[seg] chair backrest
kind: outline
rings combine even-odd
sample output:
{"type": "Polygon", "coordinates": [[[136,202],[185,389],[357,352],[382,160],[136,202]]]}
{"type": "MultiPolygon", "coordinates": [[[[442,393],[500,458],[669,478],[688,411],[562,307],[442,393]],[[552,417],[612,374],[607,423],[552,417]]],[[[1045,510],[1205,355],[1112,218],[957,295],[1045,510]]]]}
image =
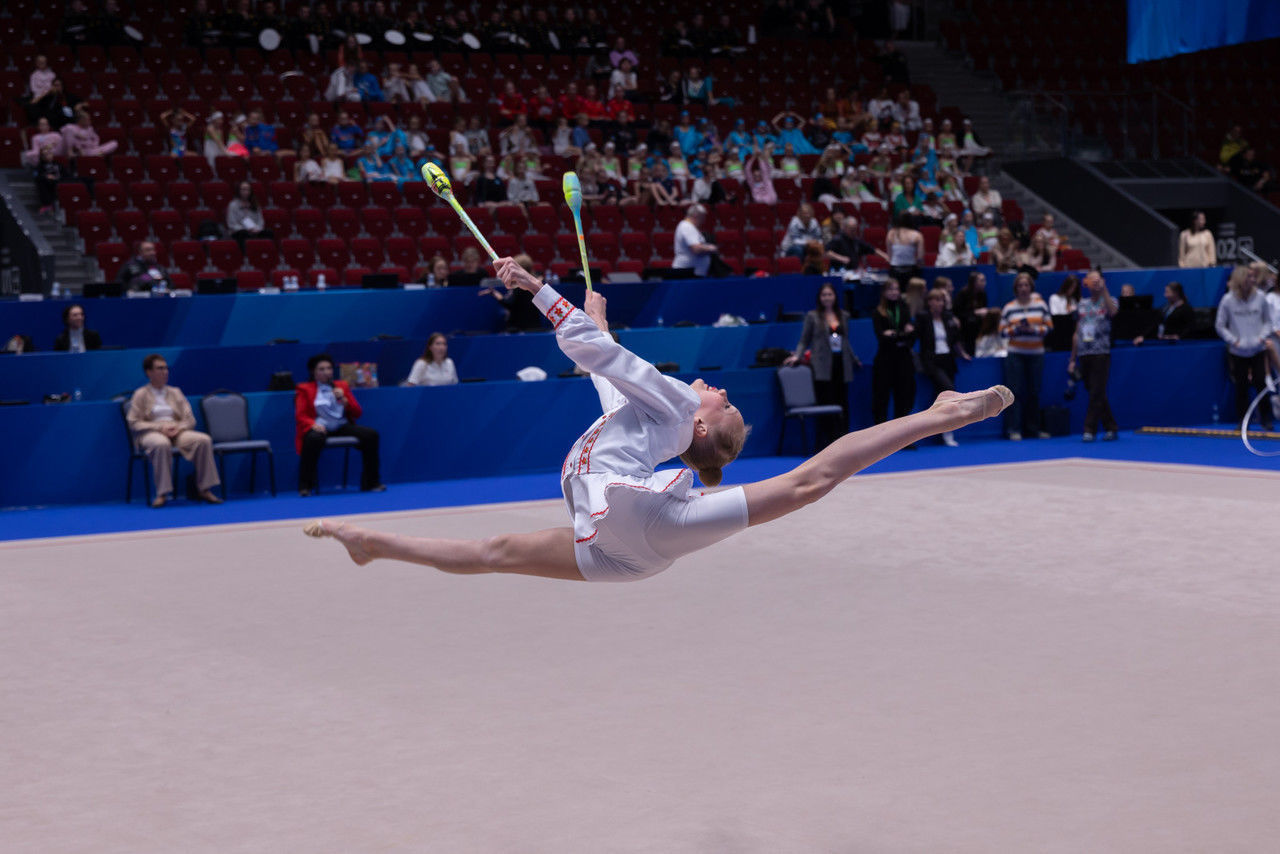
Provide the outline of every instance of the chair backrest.
{"type": "Polygon", "coordinates": [[[785,408],[789,410],[796,407],[815,405],[816,399],[811,368],[805,366],[781,366],[777,372],[782,391],[785,408]]]}
{"type": "Polygon", "coordinates": [[[202,412],[209,436],[214,443],[244,440],[250,438],[246,399],[240,393],[223,389],[219,389],[204,396],[201,401],[202,412]]]}
{"type": "Polygon", "coordinates": [[[121,395],[114,399],[120,403],[122,420],[125,429],[126,437],[131,453],[137,453],[138,449],[135,437],[127,419],[128,413],[130,409],[132,399],[131,395],[121,395]]]}

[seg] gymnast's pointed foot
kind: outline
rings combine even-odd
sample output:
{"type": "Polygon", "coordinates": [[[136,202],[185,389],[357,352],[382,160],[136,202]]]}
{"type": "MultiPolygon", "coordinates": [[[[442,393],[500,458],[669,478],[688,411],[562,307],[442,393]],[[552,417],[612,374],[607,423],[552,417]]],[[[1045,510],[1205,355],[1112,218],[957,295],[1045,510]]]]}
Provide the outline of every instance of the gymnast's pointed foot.
{"type": "Polygon", "coordinates": [[[347,550],[353,562],[361,566],[368,564],[375,558],[367,541],[366,532],[358,527],[323,519],[317,519],[306,524],[303,529],[304,534],[315,538],[331,537],[339,541],[347,550]]]}
{"type": "Polygon", "coordinates": [[[943,391],[937,398],[933,406],[950,412],[957,421],[957,427],[965,426],[997,415],[1013,403],[1014,397],[1012,391],[1003,385],[997,385],[984,390],[966,393],[943,391]]]}

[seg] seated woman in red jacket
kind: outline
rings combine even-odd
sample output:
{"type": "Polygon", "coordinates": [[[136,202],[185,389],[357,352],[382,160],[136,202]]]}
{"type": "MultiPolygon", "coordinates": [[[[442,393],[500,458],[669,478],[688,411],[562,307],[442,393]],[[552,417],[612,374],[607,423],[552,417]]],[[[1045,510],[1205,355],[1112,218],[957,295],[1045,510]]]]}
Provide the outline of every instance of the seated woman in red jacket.
{"type": "Polygon", "coordinates": [[[319,456],[329,436],[353,436],[358,440],[362,458],[361,488],[365,491],[385,492],[379,473],[379,435],[376,430],[353,423],[362,415],[362,410],[346,381],[334,380],[334,361],[328,354],[319,354],[310,358],[307,364],[312,381],[297,384],[295,396],[296,446],[301,458],[299,469],[299,494],[308,497],[317,487],[317,465],[319,456]]]}

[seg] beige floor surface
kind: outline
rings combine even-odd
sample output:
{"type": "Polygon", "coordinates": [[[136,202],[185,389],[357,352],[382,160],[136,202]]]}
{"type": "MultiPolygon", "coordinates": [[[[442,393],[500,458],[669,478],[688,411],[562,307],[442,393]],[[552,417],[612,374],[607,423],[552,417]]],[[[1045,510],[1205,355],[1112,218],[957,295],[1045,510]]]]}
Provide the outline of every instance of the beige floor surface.
{"type": "MultiPolygon", "coordinates": [[[[306,540],[290,522],[0,544],[0,852],[19,852],[839,852],[1270,852],[1280,840],[1280,476],[1213,469],[1065,461],[856,478],[804,513],[746,532],[639,585],[589,585],[511,577],[462,578],[385,562],[355,569],[335,543],[306,540]]],[[[564,524],[557,501],[365,517],[384,530],[470,536],[564,524]]]]}

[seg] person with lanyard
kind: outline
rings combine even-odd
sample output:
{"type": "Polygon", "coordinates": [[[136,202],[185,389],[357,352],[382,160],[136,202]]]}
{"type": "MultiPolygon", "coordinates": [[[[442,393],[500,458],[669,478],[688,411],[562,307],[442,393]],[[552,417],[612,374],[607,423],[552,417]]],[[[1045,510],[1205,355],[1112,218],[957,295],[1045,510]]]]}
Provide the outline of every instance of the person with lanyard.
{"type": "Polygon", "coordinates": [[[1004,367],[1005,381],[1015,395],[1015,403],[1005,411],[1005,424],[1008,438],[1013,441],[1021,441],[1024,433],[1049,439],[1049,434],[1041,429],[1039,397],[1045,352],[1044,338],[1053,328],[1052,318],[1046,303],[1034,290],[1034,281],[1029,273],[1020,272],[1014,282],[1014,299],[1005,304],[1001,313],[1000,333],[1009,341],[1004,367]]]}
{"type": "MultiPolygon", "coordinates": [[[[1186,299],[1185,292],[1181,283],[1174,281],[1166,285],[1164,291],[1165,305],[1161,308],[1158,318],[1143,334],[1135,337],[1132,343],[1139,347],[1146,339],[1152,339],[1175,342],[1186,336],[1195,323],[1195,312],[1186,299]]],[[[1268,297],[1275,318],[1280,319],[1280,296],[1273,291],[1268,297]]]]}
{"type": "Polygon", "coordinates": [[[371,492],[385,491],[379,472],[380,434],[374,429],[353,423],[364,413],[347,382],[334,378],[334,361],[326,352],[309,358],[307,365],[311,380],[297,385],[295,397],[296,447],[300,456],[299,475],[299,495],[309,497],[317,487],[317,468],[319,456],[330,436],[354,436],[357,440],[362,459],[361,490],[371,492]]]}
{"type": "MultiPolygon", "coordinates": [[[[940,286],[930,290],[926,298],[926,311],[921,313],[915,322],[919,332],[921,373],[931,381],[936,395],[946,391],[954,391],[958,368],[957,355],[966,362],[972,359],[961,342],[962,332],[960,322],[948,307],[948,292],[940,286]]],[[[949,447],[956,447],[957,443],[952,432],[948,431],[941,435],[942,442],[949,447]]]]}
{"type": "Polygon", "coordinates": [[[57,351],[79,353],[98,349],[102,346],[101,337],[96,331],[87,328],[85,324],[86,316],[83,307],[78,304],[73,304],[64,309],[62,316],[64,329],[55,340],[53,349],[57,351]]]}
{"type": "Polygon", "coordinates": [[[171,286],[171,281],[167,273],[159,262],[157,248],[154,242],[147,240],[138,242],[135,257],[121,267],[117,280],[128,290],[135,291],[168,290],[171,286]]]}
{"type": "Polygon", "coordinates": [[[814,309],[806,313],[800,338],[793,353],[783,363],[788,366],[798,364],[807,356],[813,374],[816,402],[821,405],[840,405],[842,413],[834,435],[819,438],[819,450],[849,431],[848,400],[848,385],[852,378],[853,371],[861,369],[862,363],[853,351],[848,336],[849,313],[839,307],[839,295],[833,282],[824,282],[819,288],[814,309]]]}
{"type": "Polygon", "coordinates": [[[133,392],[125,417],[135,446],[146,455],[151,465],[155,483],[155,497],[151,504],[153,508],[163,507],[172,495],[172,454],[175,449],[194,465],[196,485],[200,499],[211,504],[221,504],[222,500],[210,491],[220,482],[213,454],[211,436],[194,429],[196,422],[191,406],[181,390],[168,384],[169,368],[165,359],[159,354],[150,354],[143,359],[143,368],[149,382],[133,392]]]}
{"type": "Polygon", "coordinates": [[[912,350],[917,334],[910,311],[901,298],[901,288],[897,279],[889,278],[882,287],[881,300],[871,315],[878,348],[873,361],[872,376],[872,411],[874,423],[879,424],[888,421],[889,403],[893,399],[895,419],[909,415],[914,404],[916,390],[915,373],[912,350]]]}
{"type": "Polygon", "coordinates": [[[1118,439],[1118,426],[1107,397],[1111,340],[1111,319],[1118,311],[1118,303],[1108,292],[1105,281],[1098,271],[1090,271],[1082,281],[1090,296],[1081,300],[1076,308],[1077,322],[1067,368],[1068,374],[1073,374],[1078,364],[1080,376],[1088,397],[1082,438],[1084,442],[1094,442],[1099,421],[1104,429],[1104,442],[1118,439]]]}
{"type": "Polygon", "coordinates": [[[856,270],[860,269],[866,256],[874,254],[886,257],[884,252],[870,245],[858,236],[859,219],[851,214],[846,216],[841,223],[840,230],[826,245],[826,255],[833,269],[856,270]]]}

